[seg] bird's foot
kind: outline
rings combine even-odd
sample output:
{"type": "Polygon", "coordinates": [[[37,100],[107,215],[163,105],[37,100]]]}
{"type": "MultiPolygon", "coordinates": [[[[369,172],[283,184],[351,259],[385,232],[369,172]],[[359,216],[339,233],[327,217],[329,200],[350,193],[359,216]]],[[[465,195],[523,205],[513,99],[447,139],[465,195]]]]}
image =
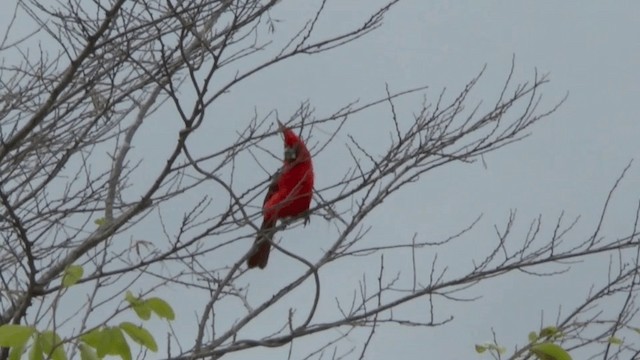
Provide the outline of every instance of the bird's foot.
{"type": "Polygon", "coordinates": [[[286,229],[287,226],[301,219],[303,219],[303,224],[306,228],[306,226],[310,221],[310,213],[306,212],[305,214],[292,217],[287,217],[280,220],[280,226],[282,230],[286,229]]]}

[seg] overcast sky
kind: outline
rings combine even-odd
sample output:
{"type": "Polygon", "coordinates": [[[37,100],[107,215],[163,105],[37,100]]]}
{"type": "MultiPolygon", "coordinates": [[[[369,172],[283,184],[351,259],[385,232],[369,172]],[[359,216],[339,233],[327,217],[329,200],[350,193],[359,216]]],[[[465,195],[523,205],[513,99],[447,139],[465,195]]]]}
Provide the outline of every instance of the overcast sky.
{"type": "MultiPolygon", "coordinates": [[[[504,226],[510,210],[518,209],[517,234],[523,237],[531,220],[542,213],[544,234],[551,234],[556,219],[564,210],[566,219],[582,216],[572,239],[577,242],[593,230],[608,191],[625,166],[640,153],[638,103],[640,92],[640,39],[637,35],[640,3],[632,1],[607,2],[593,1],[484,1],[475,3],[415,0],[402,2],[391,11],[383,27],[356,43],[318,57],[293,62],[246,86],[260,92],[258,106],[280,105],[284,110],[309,97],[320,112],[354,98],[368,99],[383,95],[385,82],[395,90],[426,84],[430,86],[429,94],[435,97],[444,86],[455,94],[486,64],[488,68],[473,98],[491,103],[501,88],[512,59],[516,55],[516,81],[530,81],[535,70],[550,74],[551,83],[544,88],[544,99],[549,106],[569,92],[568,100],[556,113],[533,128],[530,138],[486,156],[487,169],[480,164],[451,166],[431,173],[384,204],[384,211],[375,212],[368,223],[374,225],[370,236],[391,236],[406,240],[416,233],[423,239],[440,239],[460,229],[481,213],[485,214],[476,232],[438,258],[453,271],[466,267],[495,241],[493,225],[504,226]]],[[[493,328],[500,343],[510,349],[526,341],[527,332],[539,328],[543,311],[547,325],[553,322],[561,304],[566,310],[585,297],[591,284],[606,281],[607,261],[594,261],[573,267],[573,272],[553,278],[534,278],[516,274],[483,284],[464,295],[481,299],[468,303],[440,302],[436,310],[442,320],[453,314],[455,321],[443,327],[428,329],[392,327],[379,331],[369,359],[415,358],[460,359],[483,358],[474,352],[473,344],[491,340],[493,328]]],[[[630,233],[640,186],[640,164],[634,164],[618,192],[603,232],[611,236],[630,233]]],[[[330,2],[325,17],[325,30],[339,29],[360,15],[364,2],[330,2]]],[[[344,268],[335,272],[334,285],[352,289],[362,271],[344,268]]],[[[359,118],[360,129],[349,128],[353,134],[374,132],[376,122],[388,119],[388,114],[373,114],[368,118],[359,118]]],[[[317,158],[318,183],[323,184],[322,174],[336,159],[317,158]]],[[[427,311],[424,301],[403,308],[421,319],[427,311]]],[[[294,16],[299,9],[282,5],[283,17],[294,16]]],[[[272,274],[255,274],[256,281],[269,278],[272,274]]],[[[371,133],[369,146],[376,147],[376,135],[371,133]]],[[[273,360],[284,355],[274,350],[273,360]]],[[[323,242],[310,236],[309,241],[323,242]]]]}
{"type": "MultiPolygon", "coordinates": [[[[446,87],[451,99],[487,64],[487,69],[470,101],[495,102],[515,54],[515,82],[531,81],[535,71],[549,73],[551,82],[543,88],[543,106],[552,106],[569,93],[567,101],[558,111],[532,128],[530,137],[485,156],[486,167],[481,164],[454,164],[431,172],[396,195],[370,217],[371,239],[393,237],[407,242],[416,233],[421,241],[437,241],[457,232],[483,213],[479,226],[461,242],[439,252],[438,261],[453,273],[463,271],[495,244],[494,225],[504,226],[511,210],[517,209],[516,235],[524,236],[531,220],[542,213],[544,234],[551,234],[556,218],[564,211],[566,218],[582,217],[573,234],[576,242],[590,234],[609,190],[625,166],[640,153],[638,105],[640,97],[640,1],[485,1],[467,2],[404,0],[392,9],[381,28],[354,43],[317,56],[299,58],[274,67],[235,88],[235,92],[208,111],[207,116],[228,120],[208,122],[220,135],[243,128],[256,109],[263,114],[277,108],[285,119],[305,100],[310,99],[318,116],[327,115],[354,99],[371,100],[384,96],[385,84],[396,91],[428,84],[427,96],[434,98],[446,87]]],[[[569,273],[551,278],[537,278],[514,274],[482,284],[461,295],[478,300],[471,302],[437,301],[435,321],[454,316],[454,321],[440,328],[390,327],[377,330],[368,359],[462,359],[489,358],[474,353],[474,344],[491,340],[493,328],[500,343],[510,349],[526,340],[527,333],[538,328],[543,311],[546,325],[552,323],[560,305],[567,308],[584,298],[591,284],[606,281],[606,258],[575,265],[569,273]]],[[[336,316],[334,297],[348,301],[363,273],[377,274],[377,259],[369,259],[357,264],[339,264],[323,275],[324,292],[318,319],[336,316]]],[[[636,204],[640,195],[640,161],[635,161],[614,199],[602,234],[612,236],[630,234],[636,204]]],[[[283,246],[315,258],[329,246],[328,236],[335,236],[329,223],[315,216],[310,227],[291,229],[284,236],[283,246]]],[[[335,33],[364,19],[362,8],[374,9],[370,1],[329,1],[318,28],[318,36],[335,33]]],[[[347,143],[347,133],[358,137],[371,150],[389,134],[377,131],[377,123],[389,120],[389,113],[381,109],[356,118],[346,129],[339,142],[347,143]]],[[[289,277],[284,256],[275,252],[267,269],[250,274],[246,279],[252,286],[252,297],[267,299],[274,290],[273,276],[289,277]]],[[[338,146],[319,155],[315,162],[318,187],[327,186],[341,176],[350,159],[338,146]]],[[[282,20],[280,32],[295,28],[318,8],[318,2],[282,3],[271,15],[282,20]]],[[[284,320],[288,306],[309,301],[311,295],[302,290],[287,298],[288,303],[257,320],[256,334],[263,334],[258,324],[284,320]]],[[[288,349],[258,349],[228,356],[232,359],[282,359],[288,349]]],[[[195,336],[193,308],[182,309],[175,325],[186,339],[195,336]]],[[[400,308],[401,313],[426,321],[427,306],[422,300],[400,308]]],[[[400,101],[405,126],[423,98],[419,96],[400,101]]],[[[147,134],[152,141],[163,135],[174,140],[176,128],[153,125],[147,134]]],[[[389,269],[405,270],[407,253],[389,257],[389,269]]],[[[192,301],[168,290],[163,297],[173,304],[192,301]]],[[[338,334],[328,332],[309,341],[315,345],[338,334]]],[[[265,174],[254,171],[247,184],[256,184],[265,174]]],[[[138,144],[137,152],[157,145],[157,140],[138,144]]],[[[350,341],[361,343],[368,333],[356,332],[350,341]]],[[[270,150],[280,152],[280,140],[274,136],[270,150]]],[[[220,322],[233,323],[222,314],[220,322]]],[[[276,168],[276,161],[264,166],[276,168]]],[[[423,263],[431,264],[431,255],[423,263]]]]}

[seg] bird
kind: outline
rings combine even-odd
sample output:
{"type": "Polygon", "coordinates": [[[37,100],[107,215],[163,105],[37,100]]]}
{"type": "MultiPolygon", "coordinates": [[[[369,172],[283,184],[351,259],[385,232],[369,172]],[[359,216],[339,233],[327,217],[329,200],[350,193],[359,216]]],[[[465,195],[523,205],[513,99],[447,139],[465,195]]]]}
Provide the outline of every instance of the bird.
{"type": "Polygon", "coordinates": [[[249,256],[247,260],[248,269],[258,267],[264,270],[268,261],[272,240],[275,233],[278,220],[303,216],[305,226],[309,221],[309,210],[312,198],[314,182],[314,173],[311,155],[304,142],[294,131],[277,121],[279,129],[284,137],[284,157],[282,166],[272,177],[262,207],[263,222],[258,232],[249,256]]]}

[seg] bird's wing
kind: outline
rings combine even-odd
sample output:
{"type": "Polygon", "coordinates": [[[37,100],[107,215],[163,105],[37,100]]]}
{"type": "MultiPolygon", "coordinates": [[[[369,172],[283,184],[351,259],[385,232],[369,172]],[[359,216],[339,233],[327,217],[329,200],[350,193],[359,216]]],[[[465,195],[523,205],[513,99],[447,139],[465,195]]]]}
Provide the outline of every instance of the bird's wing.
{"type": "Polygon", "coordinates": [[[263,202],[263,206],[267,203],[272,196],[278,191],[278,184],[282,171],[282,169],[280,169],[277,171],[271,176],[270,183],[267,194],[266,195],[263,202]]]}

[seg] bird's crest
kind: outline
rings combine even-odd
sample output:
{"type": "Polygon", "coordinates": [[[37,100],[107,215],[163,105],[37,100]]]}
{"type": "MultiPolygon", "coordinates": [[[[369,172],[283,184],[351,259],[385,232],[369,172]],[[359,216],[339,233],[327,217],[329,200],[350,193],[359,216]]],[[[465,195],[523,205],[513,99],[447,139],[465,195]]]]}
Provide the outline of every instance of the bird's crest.
{"type": "Polygon", "coordinates": [[[285,146],[289,147],[293,147],[295,145],[302,143],[301,139],[296,135],[294,131],[285,126],[279,121],[278,122],[279,129],[283,132],[285,146]]]}

